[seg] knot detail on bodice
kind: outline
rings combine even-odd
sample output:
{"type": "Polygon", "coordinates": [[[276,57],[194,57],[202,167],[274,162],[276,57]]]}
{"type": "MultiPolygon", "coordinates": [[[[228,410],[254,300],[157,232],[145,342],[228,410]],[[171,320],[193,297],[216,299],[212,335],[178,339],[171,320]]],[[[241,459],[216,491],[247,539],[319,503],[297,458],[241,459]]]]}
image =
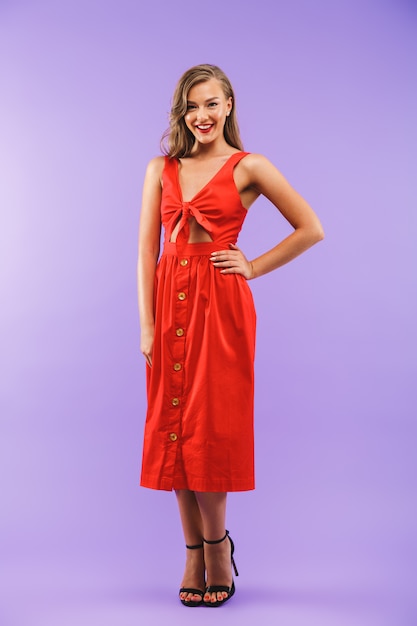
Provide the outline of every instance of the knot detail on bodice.
{"type": "Polygon", "coordinates": [[[189,219],[194,218],[199,225],[212,237],[212,228],[209,221],[192,202],[182,202],[180,207],[175,213],[172,219],[172,228],[171,233],[178,223],[178,228],[176,240],[177,248],[178,250],[184,245],[188,243],[190,234],[190,226],[189,219]]]}

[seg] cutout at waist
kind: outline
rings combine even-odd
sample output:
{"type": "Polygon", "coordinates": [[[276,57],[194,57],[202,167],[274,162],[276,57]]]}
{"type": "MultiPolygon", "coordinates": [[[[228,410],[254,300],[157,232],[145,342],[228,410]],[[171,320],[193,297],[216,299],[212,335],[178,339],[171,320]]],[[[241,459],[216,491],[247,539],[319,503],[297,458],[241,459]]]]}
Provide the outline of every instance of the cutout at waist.
{"type": "MultiPolygon", "coordinates": [[[[213,240],[210,235],[197,221],[192,215],[188,220],[189,228],[189,234],[188,243],[193,245],[197,244],[202,243],[212,242],[213,240]]],[[[180,227],[180,218],[172,231],[169,241],[172,243],[176,243],[180,227]]]]}

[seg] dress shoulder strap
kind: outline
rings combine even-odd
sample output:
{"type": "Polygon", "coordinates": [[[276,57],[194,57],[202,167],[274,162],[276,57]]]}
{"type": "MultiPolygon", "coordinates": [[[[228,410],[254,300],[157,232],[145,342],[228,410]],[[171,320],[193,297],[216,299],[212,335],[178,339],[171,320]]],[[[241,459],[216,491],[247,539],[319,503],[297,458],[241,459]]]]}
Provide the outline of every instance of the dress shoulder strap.
{"type": "Polygon", "coordinates": [[[169,155],[164,155],[164,169],[169,169],[173,167],[174,163],[174,159],[168,156],[169,155]]]}
{"type": "Polygon", "coordinates": [[[234,153],[228,160],[226,164],[226,168],[234,169],[235,166],[246,156],[251,153],[242,151],[240,152],[234,153]]]}
{"type": "Polygon", "coordinates": [[[162,173],[162,177],[165,178],[172,180],[175,178],[176,172],[176,164],[175,159],[165,155],[164,158],[164,167],[162,173]]]}

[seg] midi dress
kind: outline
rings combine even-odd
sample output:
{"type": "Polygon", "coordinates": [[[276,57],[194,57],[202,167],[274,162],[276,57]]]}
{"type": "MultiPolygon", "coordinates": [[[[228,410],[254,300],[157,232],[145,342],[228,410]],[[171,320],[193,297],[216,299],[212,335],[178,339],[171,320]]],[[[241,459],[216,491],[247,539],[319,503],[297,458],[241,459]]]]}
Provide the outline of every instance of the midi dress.
{"type": "Polygon", "coordinates": [[[254,488],[254,364],[256,316],[252,294],[246,279],[241,274],[221,274],[210,260],[211,252],[229,249],[229,243],[235,244],[247,213],[242,203],[233,178],[234,167],[249,153],[239,152],[233,154],[205,186],[189,201],[183,201],[179,180],[178,159],[166,157],[162,177],[161,221],[165,232],[163,251],[156,268],[154,297],[155,333],[151,367],[147,366],[147,408],[140,484],[145,487],[162,490],[185,489],[204,492],[246,491],[254,488]],[[189,220],[192,216],[209,234],[212,241],[201,243],[189,243],[189,220]],[[180,223],[175,243],[170,241],[173,229],[180,223]]]}

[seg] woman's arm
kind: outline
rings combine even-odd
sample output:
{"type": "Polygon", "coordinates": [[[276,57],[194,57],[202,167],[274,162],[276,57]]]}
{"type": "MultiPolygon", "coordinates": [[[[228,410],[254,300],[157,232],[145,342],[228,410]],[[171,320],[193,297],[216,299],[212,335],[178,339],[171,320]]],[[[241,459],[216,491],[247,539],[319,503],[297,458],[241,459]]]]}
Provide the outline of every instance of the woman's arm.
{"type": "Polygon", "coordinates": [[[143,190],[141,214],[140,218],[139,235],[137,277],[138,285],[138,300],[141,331],[141,350],[150,366],[152,362],[152,354],[154,335],[154,288],[155,274],[159,253],[160,244],[161,222],[160,206],[161,202],[161,179],[164,162],[163,157],[158,157],[150,161],[146,172],[143,190]]]}
{"type": "Polygon", "coordinates": [[[256,278],[273,270],[292,260],[324,237],[323,229],[317,216],[307,202],[295,191],[284,177],[270,161],[261,155],[251,154],[241,161],[246,187],[250,187],[266,197],[271,201],[294,228],[292,233],[273,248],[250,262],[244,256],[237,246],[231,246],[230,251],[221,251],[212,255],[212,260],[215,266],[220,268],[222,273],[239,273],[248,279],[256,278]]]}

